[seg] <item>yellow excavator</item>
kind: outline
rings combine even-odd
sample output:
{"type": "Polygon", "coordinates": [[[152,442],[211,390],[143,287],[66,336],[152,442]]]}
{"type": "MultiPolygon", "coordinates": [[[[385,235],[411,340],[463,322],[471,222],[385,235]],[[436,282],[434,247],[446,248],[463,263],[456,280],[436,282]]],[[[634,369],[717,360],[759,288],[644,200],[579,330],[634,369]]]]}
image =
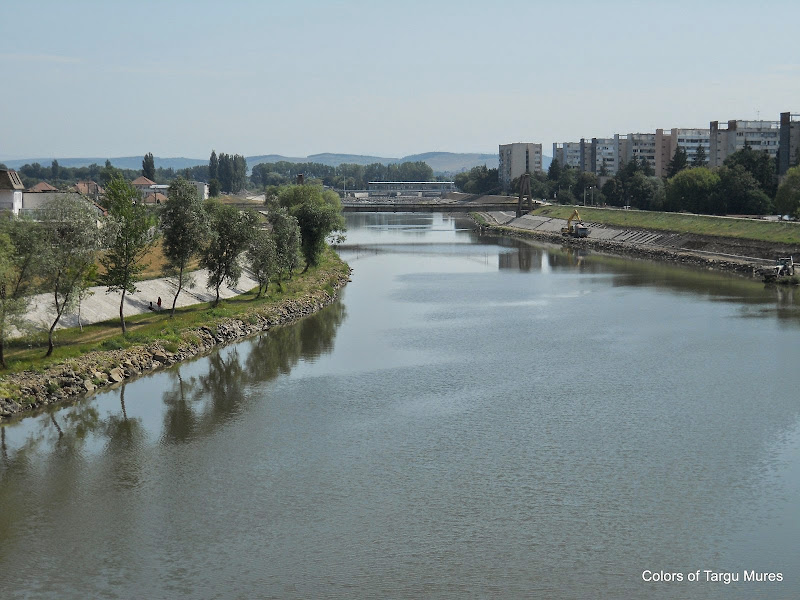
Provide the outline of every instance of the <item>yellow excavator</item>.
{"type": "Polygon", "coordinates": [[[582,238],[588,236],[589,232],[589,228],[585,225],[583,223],[577,209],[576,208],[567,221],[567,225],[561,229],[562,235],[582,238]],[[577,223],[573,226],[572,222],[577,219],[577,223]]]}

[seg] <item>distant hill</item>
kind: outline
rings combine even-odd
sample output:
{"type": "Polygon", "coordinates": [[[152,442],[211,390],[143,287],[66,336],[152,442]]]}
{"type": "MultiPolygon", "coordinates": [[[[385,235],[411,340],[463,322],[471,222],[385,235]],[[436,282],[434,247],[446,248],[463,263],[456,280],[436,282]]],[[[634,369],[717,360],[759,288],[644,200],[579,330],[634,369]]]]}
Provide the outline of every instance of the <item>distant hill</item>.
{"type": "Polygon", "coordinates": [[[287,157],[279,155],[270,155],[247,157],[247,162],[249,167],[262,163],[283,161],[294,162],[313,162],[335,167],[343,163],[365,165],[376,163],[387,164],[421,161],[426,162],[436,174],[447,173],[456,173],[467,170],[475,166],[485,165],[490,168],[497,168],[499,160],[497,154],[437,152],[430,152],[405,156],[401,158],[364,155],[328,153],[315,154],[304,157],[287,157]]]}
{"type": "MultiPolygon", "coordinates": [[[[464,171],[476,166],[485,165],[490,168],[498,168],[498,154],[471,153],[429,152],[420,154],[411,155],[400,158],[350,154],[324,153],[316,154],[305,157],[291,157],[275,154],[251,156],[245,157],[250,168],[258,164],[284,161],[291,162],[315,162],[331,166],[338,166],[343,163],[365,165],[375,163],[389,164],[419,161],[426,162],[436,174],[453,174],[464,171]]],[[[180,157],[170,158],[154,157],[155,167],[179,169],[207,164],[209,159],[199,159],[180,157]]],[[[69,158],[56,158],[60,166],[68,167],[84,167],[93,164],[104,165],[107,157],[69,158]]],[[[131,156],[129,157],[112,157],[108,159],[116,168],[141,170],[143,156],[131,156]]],[[[44,166],[50,166],[54,157],[7,160],[0,159],[0,162],[12,169],[17,169],[26,164],[38,163],[44,166]]]]}
{"type": "Polygon", "coordinates": [[[497,154],[470,153],[429,152],[404,157],[400,162],[407,162],[421,161],[426,162],[436,173],[456,173],[464,171],[476,166],[486,165],[489,168],[498,168],[499,158],[497,154]]]}

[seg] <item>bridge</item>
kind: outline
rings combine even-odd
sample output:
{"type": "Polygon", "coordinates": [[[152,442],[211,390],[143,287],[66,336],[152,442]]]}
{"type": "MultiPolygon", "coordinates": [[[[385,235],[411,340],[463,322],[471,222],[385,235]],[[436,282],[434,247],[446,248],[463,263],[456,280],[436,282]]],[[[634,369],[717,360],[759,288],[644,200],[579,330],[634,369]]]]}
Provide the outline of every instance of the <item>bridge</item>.
{"type": "Polygon", "coordinates": [[[408,196],[390,197],[372,197],[352,199],[348,197],[342,204],[343,211],[348,212],[457,212],[466,213],[476,211],[516,211],[518,199],[511,196],[468,194],[456,192],[450,192],[433,197],[408,196]]]}

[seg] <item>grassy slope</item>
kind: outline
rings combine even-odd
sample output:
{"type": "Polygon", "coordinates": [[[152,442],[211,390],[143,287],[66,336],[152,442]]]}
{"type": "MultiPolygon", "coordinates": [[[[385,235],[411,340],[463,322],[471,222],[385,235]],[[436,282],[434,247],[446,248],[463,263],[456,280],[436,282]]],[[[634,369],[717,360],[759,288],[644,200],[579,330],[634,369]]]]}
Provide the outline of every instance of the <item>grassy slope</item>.
{"type": "Polygon", "coordinates": [[[177,347],[184,331],[205,325],[212,326],[218,321],[233,317],[247,320],[248,315],[258,312],[264,312],[286,300],[298,298],[318,290],[332,291],[331,284],[338,280],[341,275],[348,273],[349,268],[332,249],[328,249],[318,267],[310,269],[306,274],[296,274],[291,280],[283,281],[283,291],[275,284],[271,284],[268,295],[256,300],[254,291],[227,300],[212,308],[208,302],[177,309],[174,318],[170,319],[168,310],[158,313],[149,312],[145,314],[126,316],[128,332],[124,337],[121,333],[118,319],[85,326],[82,334],[78,328],[58,330],[56,334],[56,347],[50,359],[43,359],[47,347],[46,334],[12,341],[6,345],[7,371],[0,371],[0,375],[31,369],[38,370],[93,351],[123,348],[158,340],[163,342],[169,351],[170,346],[177,347]]]}
{"type": "MultiPolygon", "coordinates": [[[[776,222],[674,213],[627,210],[601,209],[586,207],[578,207],[582,220],[617,226],[640,228],[753,240],[792,245],[800,245],[800,223],[788,222],[776,222]]],[[[537,208],[532,214],[557,218],[567,219],[575,207],[554,205],[537,208]]]]}

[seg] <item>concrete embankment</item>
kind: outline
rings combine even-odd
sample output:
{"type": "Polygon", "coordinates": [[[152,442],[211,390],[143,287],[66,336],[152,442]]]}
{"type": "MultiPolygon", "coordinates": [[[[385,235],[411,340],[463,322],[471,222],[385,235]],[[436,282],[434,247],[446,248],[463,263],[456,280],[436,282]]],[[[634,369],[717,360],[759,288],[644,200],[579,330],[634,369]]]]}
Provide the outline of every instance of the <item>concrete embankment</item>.
{"type": "Polygon", "coordinates": [[[4,376],[0,381],[0,421],[53,404],[73,400],[95,391],[182,361],[209,353],[216,347],[267,331],[275,327],[292,323],[323,308],[337,299],[339,290],[349,281],[349,270],[337,276],[335,281],[325,281],[316,290],[296,299],[292,299],[249,313],[241,319],[231,318],[184,332],[180,343],[171,352],[160,342],[118,350],[93,352],[39,372],[27,371],[4,376]],[[330,285],[331,293],[321,288],[330,285]]]}
{"type": "Polygon", "coordinates": [[[561,235],[561,230],[567,220],[543,216],[527,215],[518,218],[510,211],[486,211],[478,213],[484,221],[483,227],[512,235],[528,236],[578,247],[585,247],[613,253],[643,258],[673,262],[738,273],[750,277],[757,277],[759,269],[773,263],[778,256],[800,255],[800,248],[752,240],[744,240],[719,236],[706,236],[676,232],[614,227],[598,223],[583,221],[591,229],[587,238],[575,238],[561,235]]]}

